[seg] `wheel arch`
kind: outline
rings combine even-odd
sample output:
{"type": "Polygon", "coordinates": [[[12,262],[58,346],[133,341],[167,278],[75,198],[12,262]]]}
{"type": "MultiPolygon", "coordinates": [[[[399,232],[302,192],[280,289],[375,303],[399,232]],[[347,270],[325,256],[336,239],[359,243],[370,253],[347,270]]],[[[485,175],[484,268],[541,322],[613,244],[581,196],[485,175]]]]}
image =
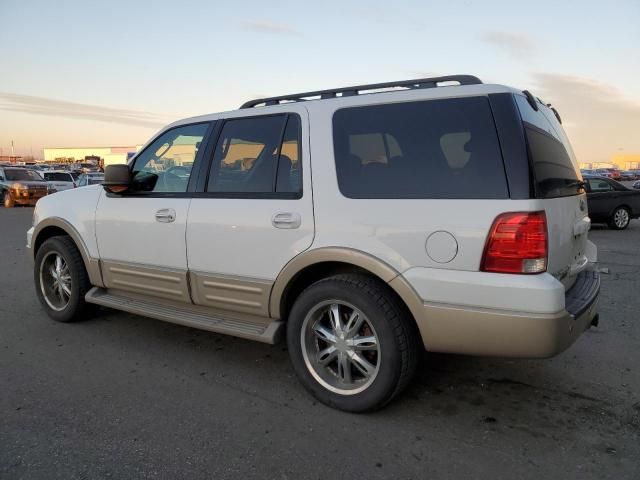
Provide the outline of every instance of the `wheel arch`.
{"type": "Polygon", "coordinates": [[[630,216],[634,213],[631,207],[628,203],[624,203],[617,204],[614,208],[613,207],[609,213],[608,217],[611,217],[615,212],[617,210],[620,208],[624,208],[628,211],[630,216]]]}
{"type": "Polygon", "coordinates": [[[270,298],[270,317],[285,320],[296,296],[309,285],[322,278],[339,273],[350,272],[360,272],[377,278],[386,284],[411,315],[414,323],[421,313],[419,309],[423,305],[418,295],[405,279],[391,266],[377,258],[364,252],[353,249],[340,247],[325,247],[305,252],[292,259],[283,269],[274,283],[270,298]]]}
{"type": "Polygon", "coordinates": [[[56,236],[67,236],[71,238],[80,253],[91,284],[104,287],[102,279],[99,262],[98,260],[91,257],[87,248],[81,236],[73,226],[69,222],[57,217],[52,217],[41,221],[35,228],[32,237],[31,257],[34,260],[39,249],[45,241],[56,236]]]}

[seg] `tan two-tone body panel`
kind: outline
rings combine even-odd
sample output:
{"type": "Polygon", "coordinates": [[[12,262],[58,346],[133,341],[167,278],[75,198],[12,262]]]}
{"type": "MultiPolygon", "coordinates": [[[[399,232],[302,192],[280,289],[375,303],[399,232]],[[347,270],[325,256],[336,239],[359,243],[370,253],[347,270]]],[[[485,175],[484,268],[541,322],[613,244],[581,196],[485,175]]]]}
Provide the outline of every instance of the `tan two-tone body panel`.
{"type": "Polygon", "coordinates": [[[269,317],[268,302],[273,282],[265,280],[251,279],[190,271],[184,271],[159,267],[103,260],[101,264],[105,287],[172,301],[179,301],[212,308],[216,310],[248,313],[256,316],[269,317]]]}
{"type": "Polygon", "coordinates": [[[105,287],[138,293],[153,297],[188,303],[191,303],[187,272],[159,267],[117,262],[108,260],[102,260],[101,264],[103,279],[105,287]]]}
{"type": "Polygon", "coordinates": [[[273,281],[190,271],[189,275],[193,302],[198,305],[224,310],[247,313],[265,317],[269,317],[269,297],[273,285],[273,281]]]}

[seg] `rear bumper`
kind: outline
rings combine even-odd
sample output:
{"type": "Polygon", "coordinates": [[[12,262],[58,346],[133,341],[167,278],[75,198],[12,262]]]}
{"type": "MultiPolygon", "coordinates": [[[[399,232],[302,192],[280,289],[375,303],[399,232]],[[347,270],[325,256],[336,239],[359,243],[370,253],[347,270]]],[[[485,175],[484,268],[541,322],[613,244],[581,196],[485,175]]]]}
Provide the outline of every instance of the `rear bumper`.
{"type": "MultiPolygon", "coordinates": [[[[532,358],[546,358],[557,354],[568,348],[590,325],[597,312],[600,284],[599,274],[593,270],[587,270],[580,273],[573,287],[563,295],[563,307],[558,311],[552,313],[544,312],[525,312],[518,310],[504,310],[430,302],[424,302],[418,314],[414,313],[425,347],[428,351],[488,356],[532,358]]],[[[541,298],[540,291],[531,294],[541,298]]]]}

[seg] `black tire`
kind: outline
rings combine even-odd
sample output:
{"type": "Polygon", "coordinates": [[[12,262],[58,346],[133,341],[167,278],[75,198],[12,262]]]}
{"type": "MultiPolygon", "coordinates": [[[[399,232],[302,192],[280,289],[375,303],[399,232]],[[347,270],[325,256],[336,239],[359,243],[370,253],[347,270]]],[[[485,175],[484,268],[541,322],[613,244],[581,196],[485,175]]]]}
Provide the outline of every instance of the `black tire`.
{"type": "Polygon", "coordinates": [[[624,206],[620,206],[615,209],[609,219],[608,224],[609,228],[617,230],[623,230],[627,228],[630,222],[630,213],[628,209],[624,206]]]}
{"type": "Polygon", "coordinates": [[[75,244],[69,236],[57,236],[46,240],[38,250],[34,261],[34,278],[37,296],[49,317],[60,322],[70,322],[84,319],[92,312],[93,306],[85,302],[85,295],[91,287],[82,257],[75,244]],[[70,293],[66,307],[60,310],[56,310],[50,306],[44,296],[41,281],[41,268],[45,259],[50,257],[52,253],[61,256],[67,266],[71,278],[70,293]]]}
{"type": "Polygon", "coordinates": [[[363,412],[379,409],[389,402],[407,386],[415,372],[421,344],[416,326],[406,309],[394,296],[387,285],[375,278],[360,274],[341,274],[320,280],[303,291],[296,300],[288,318],[287,327],[287,344],[294,370],[305,387],[322,403],[341,410],[352,412],[363,412]],[[330,390],[317,380],[311,372],[312,366],[307,366],[303,352],[303,327],[306,317],[320,304],[333,300],[348,302],[362,312],[374,330],[380,350],[377,373],[367,387],[358,393],[342,394],[330,390]]]}

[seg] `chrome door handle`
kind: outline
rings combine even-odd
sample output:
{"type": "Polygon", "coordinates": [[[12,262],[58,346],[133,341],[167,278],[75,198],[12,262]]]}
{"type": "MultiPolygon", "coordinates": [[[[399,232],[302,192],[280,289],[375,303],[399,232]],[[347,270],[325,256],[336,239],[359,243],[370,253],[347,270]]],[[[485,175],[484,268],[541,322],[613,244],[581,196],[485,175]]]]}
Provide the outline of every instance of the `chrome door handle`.
{"type": "Polygon", "coordinates": [[[174,222],[176,217],[176,213],[174,209],[160,209],[155,213],[155,217],[156,221],[163,223],[169,223],[174,222]]]}
{"type": "Polygon", "coordinates": [[[295,229],[300,227],[301,223],[301,218],[300,214],[293,212],[283,212],[274,214],[272,218],[272,225],[277,228],[284,229],[295,229]]]}

